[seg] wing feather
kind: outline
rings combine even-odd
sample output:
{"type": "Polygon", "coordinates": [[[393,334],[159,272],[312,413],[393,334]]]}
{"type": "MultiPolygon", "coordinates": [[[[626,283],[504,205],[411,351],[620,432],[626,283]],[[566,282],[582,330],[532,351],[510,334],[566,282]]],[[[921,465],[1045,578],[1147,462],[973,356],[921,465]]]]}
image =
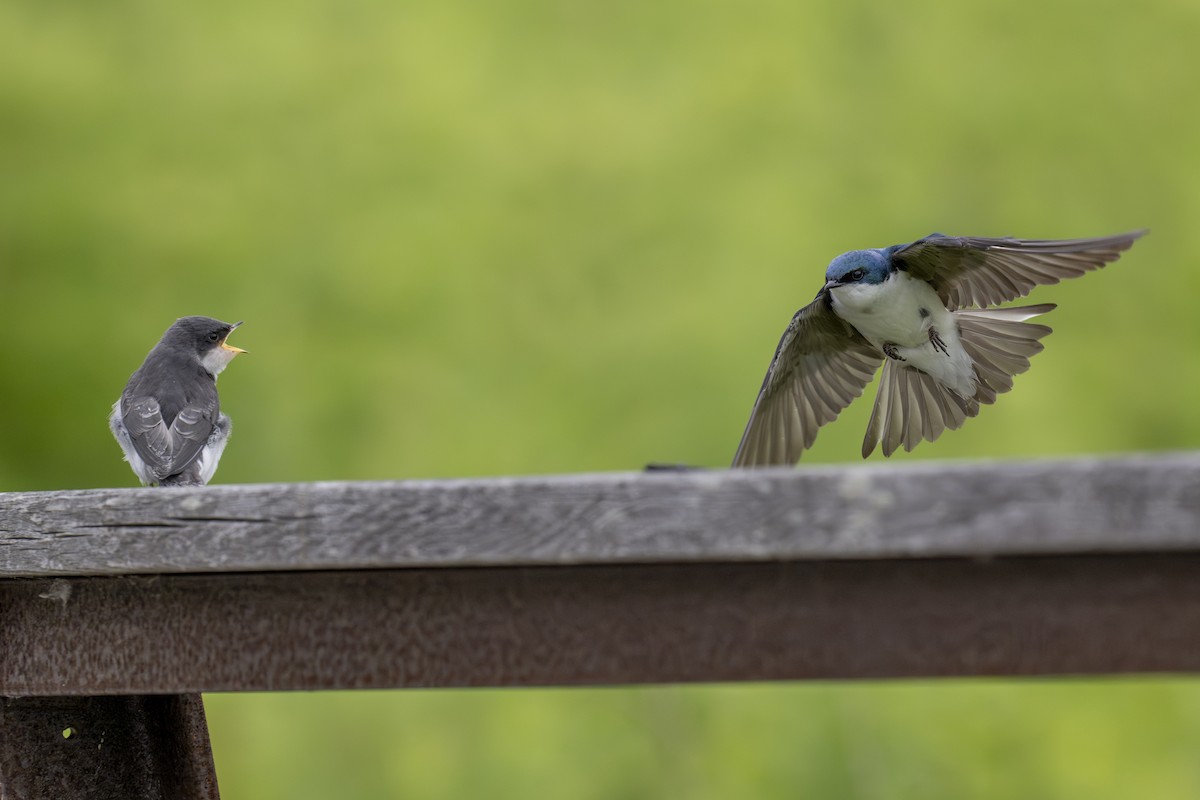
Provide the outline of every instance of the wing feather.
{"type": "Polygon", "coordinates": [[[822,291],[813,302],[796,313],[781,339],[764,380],[733,461],[735,468],[794,464],[805,450],[813,445],[819,428],[836,418],[845,407],[863,392],[883,359],[883,354],[831,310],[827,292],[822,291]]]}
{"type": "Polygon", "coordinates": [[[158,400],[150,396],[122,397],[122,418],[134,450],[150,468],[156,479],[161,480],[182,471],[198,457],[214,428],[219,411],[215,403],[184,406],[176,415],[169,428],[164,420],[158,400]]]}
{"type": "Polygon", "coordinates": [[[1008,238],[956,237],[934,234],[895,249],[892,253],[894,266],[932,284],[949,309],[991,306],[1026,296],[1035,286],[1054,284],[1068,278],[1076,277],[1114,261],[1147,231],[1140,230],[1108,237],[1062,240],[1024,240],[1008,238]]]}

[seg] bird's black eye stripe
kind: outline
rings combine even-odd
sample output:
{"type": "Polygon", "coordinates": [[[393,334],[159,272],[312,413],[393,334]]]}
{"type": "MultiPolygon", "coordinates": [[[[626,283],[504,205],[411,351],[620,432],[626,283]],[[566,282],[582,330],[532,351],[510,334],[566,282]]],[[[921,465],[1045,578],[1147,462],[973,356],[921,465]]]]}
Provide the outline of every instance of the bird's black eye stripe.
{"type": "Polygon", "coordinates": [[[860,269],[856,269],[851,272],[849,276],[852,281],[858,281],[862,279],[865,275],[864,270],[860,269]]]}

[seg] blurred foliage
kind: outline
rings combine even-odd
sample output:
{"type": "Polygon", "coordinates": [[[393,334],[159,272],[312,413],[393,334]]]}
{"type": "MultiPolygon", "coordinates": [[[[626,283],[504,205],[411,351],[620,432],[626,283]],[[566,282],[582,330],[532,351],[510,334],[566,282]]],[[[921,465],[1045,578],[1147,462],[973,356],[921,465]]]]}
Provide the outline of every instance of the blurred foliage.
{"type": "MultiPolygon", "coordinates": [[[[639,468],[646,461],[727,464],[778,336],[793,312],[817,291],[826,262],[846,249],[904,242],[930,232],[1037,237],[1100,235],[1148,225],[1154,232],[1113,268],[1033,295],[1062,305],[1047,319],[1057,330],[1013,393],[964,428],[901,458],[988,458],[1187,448],[1200,445],[1197,267],[1200,6],[1190,0],[916,3],[512,0],[492,6],[448,1],[159,4],[140,1],[14,0],[0,4],[0,304],[4,325],[0,490],[135,485],[104,425],[110,403],[165,327],[185,313],[248,320],[234,340],[251,351],[221,376],[222,400],[237,429],[216,480],[223,483],[516,474],[639,468]]],[[[226,798],[540,796],[607,797],[1176,797],[1197,795],[1198,692],[1187,683],[1082,682],[739,687],[551,692],[404,693],[210,697],[210,713],[226,798]]],[[[862,400],[823,432],[807,462],[854,460],[870,408],[862,400]]]]}
{"type": "Polygon", "coordinates": [[[234,798],[509,798],[654,799],[725,800],[729,798],[869,798],[873,800],[1040,800],[1052,798],[1191,798],[1200,794],[1200,687],[1191,681],[1087,682],[898,682],[885,685],[842,684],[772,685],[577,690],[433,691],[206,696],[223,796],[234,798]]]}

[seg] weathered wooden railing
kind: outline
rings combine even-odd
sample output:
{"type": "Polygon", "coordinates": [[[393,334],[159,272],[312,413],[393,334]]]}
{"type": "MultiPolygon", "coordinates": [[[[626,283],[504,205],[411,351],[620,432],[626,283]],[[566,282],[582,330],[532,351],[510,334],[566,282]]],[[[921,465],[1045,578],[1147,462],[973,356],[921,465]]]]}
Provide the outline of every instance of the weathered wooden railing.
{"type": "Polygon", "coordinates": [[[1200,454],[1129,459],[609,475],[424,482],[225,486],[178,490],[103,490],[0,495],[0,742],[0,798],[210,798],[218,795],[199,692],[348,688],[566,685],[922,676],[1086,674],[1200,671],[1200,454]]]}

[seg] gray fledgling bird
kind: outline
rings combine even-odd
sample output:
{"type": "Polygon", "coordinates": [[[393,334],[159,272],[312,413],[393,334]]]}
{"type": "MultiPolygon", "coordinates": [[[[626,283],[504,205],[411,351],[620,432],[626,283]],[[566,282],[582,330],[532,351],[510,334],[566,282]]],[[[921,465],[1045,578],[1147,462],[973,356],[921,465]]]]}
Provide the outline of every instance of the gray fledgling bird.
{"type": "Polygon", "coordinates": [[[228,416],[220,412],[216,377],[243,349],[228,344],[226,339],[242,322],[228,324],[202,315],[179,318],[165,333],[130,379],[109,418],[110,427],[133,470],[143,485],[172,486],[203,486],[213,477],[233,426],[228,416]]]}
{"type": "Polygon", "coordinates": [[[733,461],[735,468],[792,464],[813,444],[819,427],[831,421],[864,390],[883,361],[884,367],[862,449],[864,459],[880,444],[886,457],[901,446],[910,452],[921,440],[936,440],[945,429],[956,429],[1012,386],[1012,376],[1025,371],[1051,328],[1025,321],[1056,308],[1053,304],[997,309],[985,308],[1027,295],[1037,285],[1054,284],[1113,262],[1147,231],[1143,230],[1109,237],[1067,240],[956,237],[934,234],[908,244],[842,253],[827,268],[826,282],[813,302],[796,313],[779,343],[733,461]]]}

